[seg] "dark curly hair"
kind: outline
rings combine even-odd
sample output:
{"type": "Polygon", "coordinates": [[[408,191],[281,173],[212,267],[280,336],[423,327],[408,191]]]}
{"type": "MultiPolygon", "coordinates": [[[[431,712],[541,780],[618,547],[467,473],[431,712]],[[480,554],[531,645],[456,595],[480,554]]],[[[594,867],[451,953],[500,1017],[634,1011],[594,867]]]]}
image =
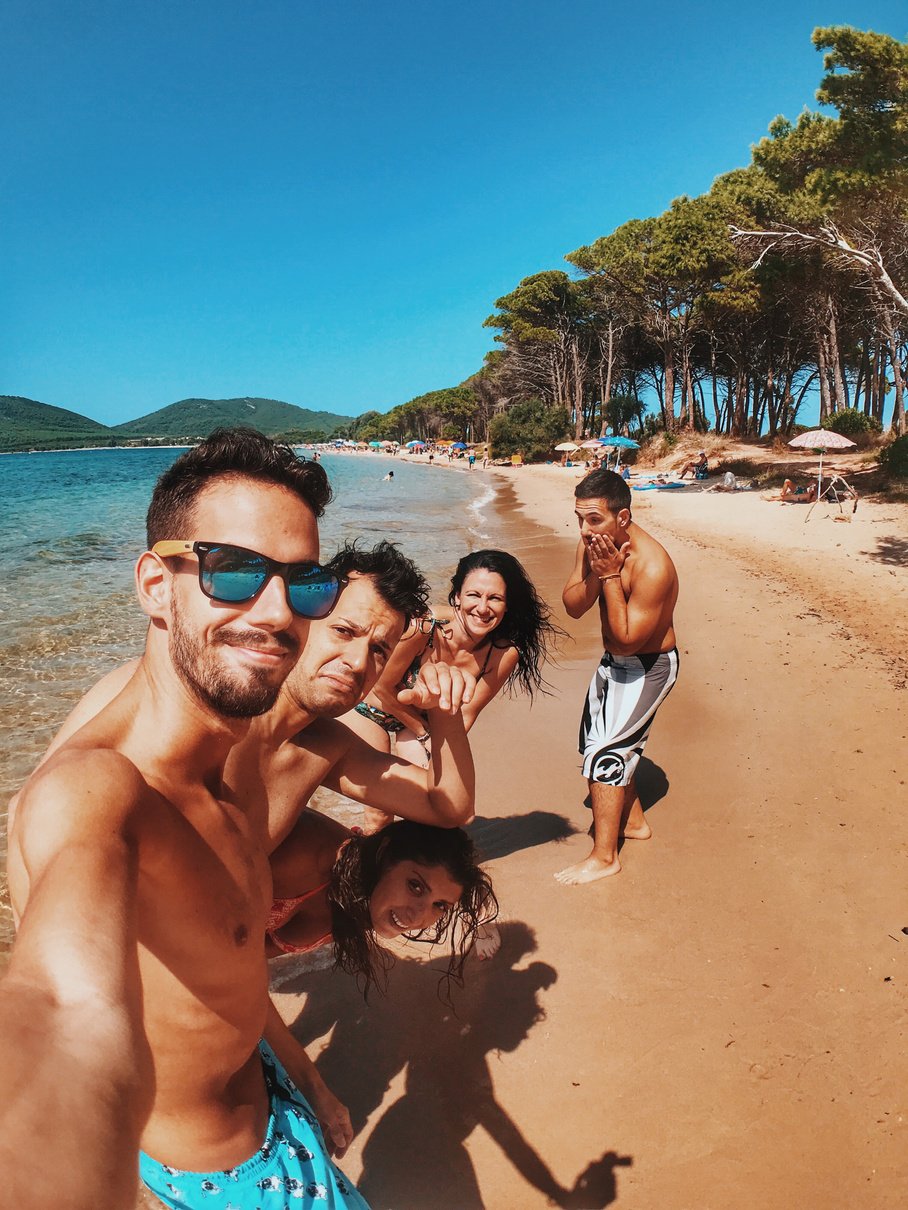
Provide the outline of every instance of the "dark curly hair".
{"type": "Polygon", "coordinates": [[[515,647],[518,653],[518,661],[506,684],[510,691],[519,686],[531,699],[537,691],[546,691],[541,669],[543,663],[552,658],[552,648],[563,633],[551,620],[551,613],[545,602],[539,597],[531,580],[518,560],[510,554],[499,550],[486,549],[473,552],[461,558],[452,577],[448,601],[453,607],[467,576],[475,570],[486,570],[500,575],[506,586],[506,613],[491,637],[492,645],[500,648],[515,647]]]}
{"type": "Polygon", "coordinates": [[[614,471],[604,468],[600,468],[587,473],[576,486],[574,494],[576,499],[602,499],[611,513],[616,514],[622,510],[631,508],[631,492],[625,480],[614,471]]]}
{"type": "Polygon", "coordinates": [[[406,628],[414,618],[423,617],[428,611],[429,586],[416,565],[399,551],[396,544],[382,540],[370,549],[360,548],[357,541],[344,544],[328,563],[329,569],[343,579],[353,573],[373,578],[378,593],[390,608],[404,615],[406,628]]]}
{"type": "Polygon", "coordinates": [[[463,889],[458,903],[431,928],[409,935],[409,939],[436,945],[447,938],[450,945],[449,965],[439,984],[439,996],[450,1004],[452,984],[463,985],[462,969],[478,926],[496,919],[499,906],[488,875],[478,865],[473,842],[463,829],[438,827],[400,819],[371,835],[354,833],[339,852],[333,868],[327,896],[331,912],[336,964],[359,981],[366,999],[373,984],[384,990],[393,958],[375,939],[370,912],[370,899],[383,873],[404,860],[440,867],[463,889]]]}
{"type": "Polygon", "coordinates": [[[221,477],[248,478],[287,488],[311,508],[316,518],[321,516],[333,496],[327,477],[321,464],[300,459],[288,445],[275,442],[255,429],[245,427],[223,428],[216,429],[198,445],[182,454],[159,478],[153,492],[146,519],[147,541],[150,549],[158,540],[181,538],[190,532],[196,498],[215,479],[221,477]]]}

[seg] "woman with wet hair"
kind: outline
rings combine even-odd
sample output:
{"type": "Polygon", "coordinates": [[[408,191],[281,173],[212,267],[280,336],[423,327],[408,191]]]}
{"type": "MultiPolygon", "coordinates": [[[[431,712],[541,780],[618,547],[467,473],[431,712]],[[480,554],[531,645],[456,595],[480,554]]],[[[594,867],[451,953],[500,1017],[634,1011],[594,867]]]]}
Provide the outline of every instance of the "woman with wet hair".
{"type": "Polygon", "coordinates": [[[366,996],[372,984],[382,985],[392,958],[381,942],[399,938],[449,946],[449,963],[442,982],[449,997],[451,982],[461,983],[464,961],[478,927],[495,919],[498,906],[488,875],[478,866],[472,841],[461,828],[443,828],[401,820],[371,835],[348,829],[317,811],[305,810],[289,837],[272,853],[273,903],[266,933],[266,954],[271,957],[287,953],[304,953],[332,943],[337,965],[360,980],[366,996]]]}

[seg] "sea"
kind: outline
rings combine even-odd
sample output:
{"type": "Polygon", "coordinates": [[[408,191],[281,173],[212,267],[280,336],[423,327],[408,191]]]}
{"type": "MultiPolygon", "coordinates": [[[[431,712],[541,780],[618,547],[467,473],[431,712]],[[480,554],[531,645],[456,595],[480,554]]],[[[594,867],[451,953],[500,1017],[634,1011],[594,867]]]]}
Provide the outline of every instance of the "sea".
{"type": "MultiPolygon", "coordinates": [[[[76,701],[102,674],[142,651],[146,626],[133,591],[133,564],[144,548],[145,513],[156,478],[183,452],[178,448],[78,450],[0,456],[0,834],[0,876],[6,869],[6,806],[76,701]]],[[[322,558],[328,558],[340,542],[359,539],[368,546],[382,538],[395,542],[421,569],[432,587],[434,602],[446,599],[454,566],[462,554],[487,544],[493,521],[494,488],[482,471],[428,465],[384,453],[324,454],[321,459],[335,496],[320,524],[322,558]]],[[[12,925],[4,879],[0,888],[0,954],[8,947],[12,925]]]]}

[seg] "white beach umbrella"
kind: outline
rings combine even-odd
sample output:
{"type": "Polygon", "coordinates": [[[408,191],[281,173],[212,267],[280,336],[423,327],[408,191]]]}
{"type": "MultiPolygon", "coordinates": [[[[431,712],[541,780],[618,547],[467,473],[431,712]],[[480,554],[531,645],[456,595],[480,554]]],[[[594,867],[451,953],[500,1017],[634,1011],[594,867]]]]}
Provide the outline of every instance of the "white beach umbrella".
{"type": "Polygon", "coordinates": [[[579,448],[586,449],[603,449],[606,443],[603,439],[596,438],[581,443],[579,448]]]}
{"type": "Polygon", "coordinates": [[[845,437],[830,430],[816,429],[801,434],[788,442],[790,448],[811,450],[817,452],[820,456],[818,473],[817,502],[822,497],[822,466],[824,453],[831,451],[842,451],[856,447],[856,443],[845,437]]]}
{"type": "Polygon", "coordinates": [[[554,447],[555,452],[574,452],[580,448],[579,446],[571,442],[562,442],[554,447]]]}

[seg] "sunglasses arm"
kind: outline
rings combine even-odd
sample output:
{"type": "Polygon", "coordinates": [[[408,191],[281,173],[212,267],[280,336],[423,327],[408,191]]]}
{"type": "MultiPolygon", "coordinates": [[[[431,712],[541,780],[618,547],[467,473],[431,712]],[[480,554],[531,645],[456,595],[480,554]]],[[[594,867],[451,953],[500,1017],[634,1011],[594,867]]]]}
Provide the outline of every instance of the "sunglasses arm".
{"type": "Polygon", "coordinates": [[[150,552],[161,557],[170,557],[185,554],[193,553],[195,544],[193,542],[173,540],[163,540],[154,544],[150,552]]]}

